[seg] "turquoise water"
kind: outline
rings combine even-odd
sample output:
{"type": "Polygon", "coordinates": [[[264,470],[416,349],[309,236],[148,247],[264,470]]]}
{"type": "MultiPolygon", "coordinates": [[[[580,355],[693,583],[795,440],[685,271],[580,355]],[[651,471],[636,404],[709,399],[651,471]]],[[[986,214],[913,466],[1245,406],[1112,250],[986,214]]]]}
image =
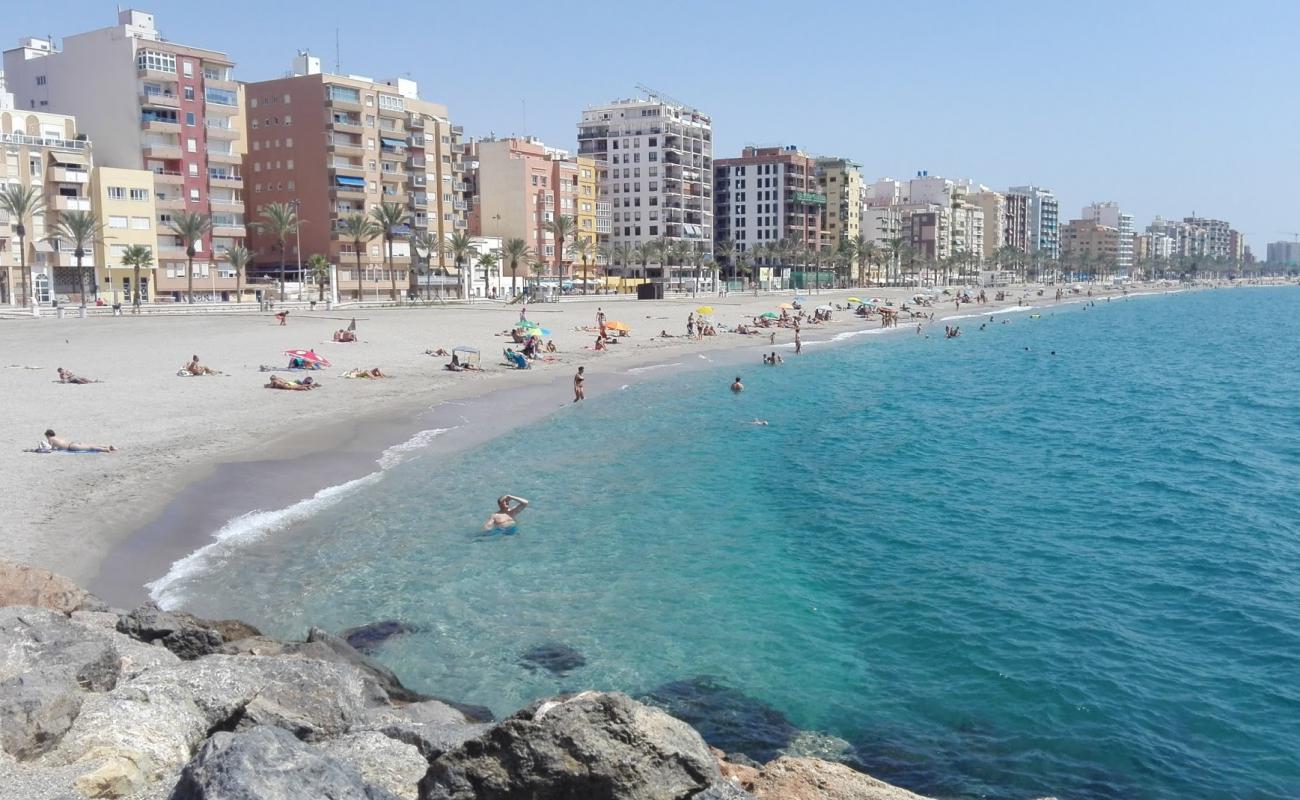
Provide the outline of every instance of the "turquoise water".
{"type": "Polygon", "coordinates": [[[769,755],[795,727],[826,732],[848,743],[841,757],[883,778],[940,798],[1288,798],[1300,796],[1300,467],[1299,289],[1185,293],[998,317],[983,331],[969,318],[959,340],[867,336],[845,346],[812,348],[778,368],[745,367],[743,396],[726,390],[735,368],[679,374],[599,396],[475,451],[440,459],[418,456],[295,510],[287,528],[259,519],[173,576],[162,594],[205,614],[243,616],[281,635],[400,618],[421,631],[389,642],[381,658],[418,689],[509,712],[537,696],[582,686],[671,698],[724,747],[769,755]],[[517,536],[483,536],[478,527],[504,490],[533,500],[517,536]],[[587,663],[564,676],[526,668],[518,654],[543,642],[580,650],[587,663]],[[772,723],[749,742],[725,718],[772,723]]]}

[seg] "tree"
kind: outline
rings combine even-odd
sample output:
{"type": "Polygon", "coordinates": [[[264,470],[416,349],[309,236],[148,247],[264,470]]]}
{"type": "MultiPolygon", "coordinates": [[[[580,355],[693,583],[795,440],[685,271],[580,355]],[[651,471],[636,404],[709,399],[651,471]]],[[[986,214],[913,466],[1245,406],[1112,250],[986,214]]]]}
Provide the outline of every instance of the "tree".
{"type": "Polygon", "coordinates": [[[146,245],[136,245],[126,246],[121,256],[121,263],[125,266],[133,267],[132,297],[133,313],[139,313],[139,309],[143,300],[141,288],[141,270],[152,268],[153,264],[153,254],[151,248],[146,245]]]}
{"type": "Polygon", "coordinates": [[[289,203],[273,202],[264,206],[253,226],[260,233],[273,237],[277,242],[280,259],[279,280],[279,293],[281,302],[285,299],[287,238],[299,230],[300,222],[295,204],[289,203]]]}
{"type": "Polygon", "coordinates": [[[872,284],[875,273],[875,267],[882,257],[881,250],[878,244],[864,235],[860,235],[855,248],[860,270],[860,278],[865,285],[872,284]]]}
{"type": "Polygon", "coordinates": [[[193,265],[198,246],[211,230],[212,226],[211,218],[207,215],[197,212],[177,211],[168,225],[173,234],[180,240],[187,257],[187,302],[192,304],[194,300],[193,278],[194,274],[193,265]]]}
{"type": "Polygon", "coordinates": [[[749,251],[745,250],[738,250],[732,257],[732,279],[737,281],[741,276],[748,277],[750,270],[750,263],[751,257],[749,251]]]}
{"type": "Polygon", "coordinates": [[[390,277],[391,288],[390,292],[391,298],[395,303],[398,299],[398,294],[396,280],[396,274],[393,264],[393,244],[396,237],[403,234],[399,229],[409,225],[411,217],[405,209],[397,203],[384,201],[370,209],[370,217],[379,228],[386,247],[386,264],[390,277]]]}
{"type": "MultiPolygon", "coordinates": [[[[685,240],[677,239],[670,242],[664,259],[667,263],[670,275],[669,280],[671,283],[671,267],[675,265],[679,267],[683,267],[691,255],[691,247],[685,240]]],[[[679,270],[679,285],[681,282],[681,275],[679,270]]]]}
{"type": "Polygon", "coordinates": [[[318,254],[314,254],[307,260],[306,265],[309,273],[317,286],[318,292],[318,301],[324,302],[323,288],[329,280],[330,268],[328,260],[324,255],[318,254]]]}
{"type": "Polygon", "coordinates": [[[628,242],[620,242],[606,247],[605,254],[609,264],[621,266],[625,276],[627,270],[638,256],[637,248],[628,242]]]}
{"type": "Polygon", "coordinates": [[[28,218],[41,213],[45,210],[44,202],[40,190],[34,186],[25,187],[18,184],[8,184],[0,188],[0,209],[6,211],[13,220],[14,233],[19,238],[20,250],[19,258],[22,280],[23,293],[21,305],[27,306],[30,293],[28,282],[26,239],[27,232],[26,225],[28,218]]]}
{"type": "Polygon", "coordinates": [[[480,254],[477,261],[477,266],[484,271],[484,287],[485,291],[484,296],[486,299],[490,294],[490,278],[491,270],[498,267],[500,262],[500,257],[497,253],[491,252],[480,254]]]}
{"type": "MultiPolygon", "coordinates": [[[[46,238],[51,241],[65,241],[71,244],[76,262],[80,295],[80,303],[83,308],[86,304],[86,275],[82,265],[87,249],[102,241],[103,226],[90,211],[71,210],[60,213],[58,222],[46,238]]],[[[92,284],[95,279],[92,273],[92,284]]]]}
{"type": "Polygon", "coordinates": [[[714,243],[714,260],[724,264],[732,270],[732,280],[735,276],[735,266],[734,262],[736,251],[735,243],[728,239],[723,239],[714,243]]]}
{"type": "Polygon", "coordinates": [[[902,257],[908,245],[907,240],[902,237],[895,237],[888,240],[886,244],[892,265],[893,277],[887,274],[885,283],[888,284],[896,277],[901,274],[901,268],[903,261],[902,257]]]}
{"type": "Polygon", "coordinates": [[[412,258],[413,265],[417,265],[419,269],[413,269],[413,274],[426,277],[424,299],[429,300],[430,281],[426,279],[433,274],[432,260],[434,253],[440,250],[439,243],[436,237],[426,232],[413,234],[410,241],[413,253],[412,258]]]}
{"type": "Polygon", "coordinates": [[[361,301],[363,297],[363,282],[362,253],[367,249],[368,243],[381,234],[379,226],[370,218],[360,213],[353,213],[341,221],[339,225],[339,233],[352,244],[356,262],[357,300],[361,301]]]}
{"type": "Polygon", "coordinates": [[[459,273],[464,269],[467,263],[478,252],[473,238],[464,232],[456,231],[445,241],[443,248],[446,253],[451,255],[459,273]]]}
{"type": "Polygon", "coordinates": [[[589,238],[581,236],[576,236],[573,247],[573,254],[576,259],[581,261],[583,265],[583,286],[582,293],[587,295],[587,288],[588,270],[589,264],[595,252],[595,245],[593,240],[589,238]]]}
{"type": "Polygon", "coordinates": [[[538,259],[533,261],[531,264],[530,270],[534,276],[535,280],[535,294],[540,294],[540,282],[541,278],[546,272],[548,268],[548,264],[543,260],[538,259]]]}
{"type": "Polygon", "coordinates": [[[236,303],[242,302],[242,292],[245,270],[251,259],[251,254],[247,249],[241,246],[236,246],[227,250],[226,257],[236,277],[236,303]]]}
{"type": "Polygon", "coordinates": [[[518,296],[517,283],[517,273],[520,262],[527,262],[531,256],[532,252],[526,241],[521,238],[512,238],[504,241],[502,255],[509,268],[512,279],[511,290],[512,296],[518,296]]]}
{"type": "Polygon", "coordinates": [[[556,271],[562,288],[564,275],[563,271],[564,251],[566,243],[569,237],[575,234],[577,227],[575,217],[562,215],[545,223],[545,228],[553,234],[555,241],[555,256],[556,271]]]}
{"type": "Polygon", "coordinates": [[[642,243],[635,247],[635,253],[637,258],[639,258],[642,270],[641,278],[644,280],[648,278],[648,262],[662,259],[664,251],[662,242],[655,240],[650,240],[642,243]]]}

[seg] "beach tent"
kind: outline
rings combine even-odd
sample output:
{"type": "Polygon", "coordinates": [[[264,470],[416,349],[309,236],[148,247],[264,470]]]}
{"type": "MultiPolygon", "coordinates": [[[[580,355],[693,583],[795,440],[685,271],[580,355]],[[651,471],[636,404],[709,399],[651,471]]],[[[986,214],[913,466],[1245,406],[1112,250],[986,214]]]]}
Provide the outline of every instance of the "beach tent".
{"type": "Polygon", "coordinates": [[[452,351],[453,355],[460,364],[465,365],[479,365],[481,358],[480,351],[476,348],[465,346],[457,346],[452,351]]]}

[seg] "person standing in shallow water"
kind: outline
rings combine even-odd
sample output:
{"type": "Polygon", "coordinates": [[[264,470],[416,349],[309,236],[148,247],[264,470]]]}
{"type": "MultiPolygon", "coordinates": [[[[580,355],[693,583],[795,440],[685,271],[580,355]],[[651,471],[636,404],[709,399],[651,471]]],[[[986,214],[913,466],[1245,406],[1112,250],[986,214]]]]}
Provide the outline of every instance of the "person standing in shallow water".
{"type": "Polygon", "coordinates": [[[575,375],[573,383],[574,389],[574,404],[586,398],[584,386],[585,378],[584,373],[585,367],[579,366],[575,375]]]}
{"type": "Polygon", "coordinates": [[[733,393],[739,393],[743,391],[744,387],[742,382],[740,376],[736,376],[734,382],[732,383],[730,388],[733,393]]]}

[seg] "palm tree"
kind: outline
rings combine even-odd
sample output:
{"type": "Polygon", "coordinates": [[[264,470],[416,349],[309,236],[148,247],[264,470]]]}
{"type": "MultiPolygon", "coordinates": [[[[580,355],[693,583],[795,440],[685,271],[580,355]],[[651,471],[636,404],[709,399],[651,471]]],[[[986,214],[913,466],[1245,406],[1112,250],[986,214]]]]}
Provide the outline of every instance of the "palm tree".
{"type": "Polygon", "coordinates": [[[357,297],[358,302],[363,299],[363,284],[362,253],[366,250],[368,243],[381,234],[379,226],[370,218],[360,213],[353,213],[341,221],[339,225],[339,233],[350,242],[353,248],[356,261],[357,297]]]}
{"type": "Polygon", "coordinates": [[[395,238],[401,234],[398,228],[409,225],[411,216],[400,204],[385,201],[370,209],[370,217],[380,229],[386,248],[386,261],[387,269],[390,275],[391,289],[391,298],[395,303],[398,299],[396,279],[396,273],[393,267],[393,243],[395,238]]]}
{"type": "Polygon", "coordinates": [[[530,270],[535,279],[535,294],[540,294],[540,281],[542,277],[546,272],[548,268],[548,264],[543,260],[538,259],[531,262],[530,270]]]}
{"type": "Polygon", "coordinates": [[[306,266],[318,288],[318,301],[323,302],[324,298],[323,294],[324,286],[328,282],[330,267],[328,260],[324,255],[318,254],[314,254],[306,261],[306,266]]]}
{"type": "Polygon", "coordinates": [[[51,233],[46,238],[51,241],[68,241],[73,249],[73,255],[76,260],[81,306],[86,306],[86,276],[83,267],[83,261],[87,248],[101,242],[103,227],[91,212],[72,210],[62,212],[51,233]]]}
{"type": "Polygon", "coordinates": [[[559,278],[562,292],[564,251],[567,239],[576,233],[577,227],[576,219],[570,216],[561,215],[545,223],[545,228],[553,234],[555,241],[555,261],[557,274],[559,278]]]}
{"type": "Polygon", "coordinates": [[[502,255],[509,268],[512,278],[512,296],[518,296],[517,283],[517,273],[520,262],[528,262],[532,252],[526,241],[521,238],[512,238],[505,241],[503,245],[502,255]]]}
{"type": "Polygon", "coordinates": [[[242,302],[242,292],[245,269],[251,260],[251,255],[247,249],[241,246],[237,246],[227,249],[226,256],[236,277],[236,303],[242,302]]]}
{"type": "MultiPolygon", "coordinates": [[[[892,269],[895,276],[901,274],[902,257],[908,245],[906,239],[902,237],[895,237],[890,239],[886,243],[887,248],[892,264],[892,269]]],[[[892,279],[887,274],[885,283],[890,283],[892,279]]]]}
{"type": "Polygon", "coordinates": [[[484,286],[485,290],[484,297],[487,298],[490,293],[490,278],[491,270],[499,266],[500,260],[500,256],[493,252],[480,254],[477,261],[477,266],[484,271],[484,286]]]}
{"type": "Polygon", "coordinates": [[[644,280],[648,278],[648,265],[650,261],[656,261],[662,259],[664,251],[663,243],[657,240],[651,240],[642,243],[635,248],[635,255],[639,259],[641,266],[641,278],[644,280]]]}
{"type": "Polygon", "coordinates": [[[45,209],[44,202],[40,190],[34,186],[24,187],[17,184],[8,184],[0,188],[0,208],[8,213],[13,219],[14,234],[19,238],[20,250],[19,257],[23,288],[22,305],[27,306],[29,295],[26,241],[26,222],[29,217],[42,213],[45,209]]]}
{"type": "Polygon", "coordinates": [[[153,264],[153,254],[150,246],[137,244],[126,247],[122,254],[121,259],[122,264],[133,268],[132,296],[133,313],[139,313],[139,308],[143,299],[141,289],[141,270],[152,268],[153,264]]]}
{"type": "MultiPolygon", "coordinates": [[[[433,274],[432,260],[434,253],[440,250],[438,241],[436,237],[426,232],[413,234],[410,241],[413,253],[411,262],[419,268],[413,270],[413,275],[429,277],[433,274]]],[[[429,300],[430,281],[426,280],[425,284],[424,299],[429,300]]]]}
{"type": "Polygon", "coordinates": [[[287,238],[296,234],[301,223],[298,216],[296,205],[292,203],[273,202],[264,206],[259,216],[259,221],[253,223],[253,227],[260,233],[270,236],[277,240],[280,259],[279,282],[279,293],[281,302],[285,299],[287,238]]]}
{"type": "MultiPolygon", "coordinates": [[[[691,255],[691,245],[684,240],[679,239],[672,240],[667,249],[665,259],[671,275],[671,267],[675,265],[679,267],[684,266],[691,255]]],[[[679,285],[680,283],[680,270],[679,272],[679,285]]]]}
{"type": "Polygon", "coordinates": [[[608,262],[623,267],[625,275],[627,269],[638,256],[638,251],[636,247],[627,242],[621,242],[606,247],[605,254],[608,262]]]}
{"type": "Polygon", "coordinates": [[[212,227],[211,217],[198,212],[178,211],[168,225],[173,234],[180,239],[187,255],[187,302],[192,304],[194,300],[193,277],[193,265],[198,246],[212,227]]]}
{"type": "Polygon", "coordinates": [[[736,250],[735,244],[730,239],[723,239],[714,243],[714,260],[722,263],[731,268],[734,277],[735,268],[734,261],[736,250]]]}
{"type": "Polygon", "coordinates": [[[458,272],[464,269],[466,263],[478,252],[473,238],[464,232],[456,231],[445,241],[443,248],[446,253],[452,256],[458,272]]]}
{"type": "Polygon", "coordinates": [[[587,295],[587,288],[588,268],[595,251],[595,245],[591,238],[576,236],[573,247],[573,254],[576,259],[581,261],[583,265],[583,288],[582,293],[587,295]]]}
{"type": "Polygon", "coordinates": [[[747,277],[749,273],[751,254],[749,250],[738,250],[732,257],[732,280],[738,280],[742,275],[747,277]]]}
{"type": "Polygon", "coordinates": [[[882,256],[879,245],[874,241],[860,235],[855,248],[860,270],[860,278],[865,278],[862,283],[869,284],[873,281],[871,276],[875,274],[874,268],[882,256]]]}

